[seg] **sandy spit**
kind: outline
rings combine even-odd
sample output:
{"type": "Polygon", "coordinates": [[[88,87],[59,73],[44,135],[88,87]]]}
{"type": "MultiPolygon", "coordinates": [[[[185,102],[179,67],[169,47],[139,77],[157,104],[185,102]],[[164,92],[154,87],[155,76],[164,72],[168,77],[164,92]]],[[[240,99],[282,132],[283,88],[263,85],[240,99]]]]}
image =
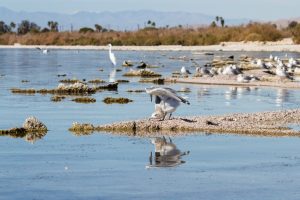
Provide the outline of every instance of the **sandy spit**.
{"type": "MultiPolygon", "coordinates": [[[[114,50],[135,51],[277,51],[296,52],[300,52],[300,45],[294,44],[290,37],[281,41],[273,42],[224,42],[219,45],[199,46],[191,46],[171,45],[149,46],[113,46],[114,50]]],[[[106,50],[109,48],[106,46],[61,46],[29,45],[24,45],[17,44],[13,45],[0,45],[0,48],[26,49],[32,49],[38,47],[42,48],[55,49],[59,49],[82,50],[106,50]]]]}
{"type": "Polygon", "coordinates": [[[270,81],[258,81],[246,83],[241,83],[236,81],[236,79],[224,79],[216,77],[203,77],[199,78],[193,77],[191,78],[167,78],[166,77],[165,82],[172,83],[186,83],[193,84],[214,85],[238,86],[247,87],[253,87],[251,86],[258,87],[276,87],[283,88],[296,89],[300,89],[300,83],[298,82],[290,82],[292,81],[287,82],[277,81],[278,82],[270,81]]]}
{"type": "Polygon", "coordinates": [[[299,124],[300,120],[300,109],[293,109],[291,110],[269,112],[262,112],[243,114],[245,113],[239,113],[226,115],[214,116],[181,117],[176,117],[170,120],[161,121],[153,119],[145,119],[115,123],[97,126],[91,125],[93,131],[99,131],[117,134],[135,136],[179,135],[195,134],[200,133],[221,133],[242,134],[260,136],[273,136],[277,137],[282,136],[300,136],[300,131],[294,130],[288,127],[291,124],[299,124]]]}

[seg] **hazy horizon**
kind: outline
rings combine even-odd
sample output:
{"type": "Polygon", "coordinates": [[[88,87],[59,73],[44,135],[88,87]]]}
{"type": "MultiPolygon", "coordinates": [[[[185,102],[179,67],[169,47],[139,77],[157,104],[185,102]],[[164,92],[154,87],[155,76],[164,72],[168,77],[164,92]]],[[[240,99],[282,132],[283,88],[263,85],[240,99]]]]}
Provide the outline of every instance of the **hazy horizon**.
{"type": "Polygon", "coordinates": [[[300,4],[300,0],[288,0],[284,1],[278,0],[254,0],[245,2],[238,0],[225,0],[221,2],[197,0],[187,0],[183,2],[174,2],[171,0],[165,0],[162,2],[159,0],[146,1],[132,0],[125,1],[117,0],[73,0],[71,5],[68,0],[24,0],[21,4],[19,0],[0,0],[0,6],[16,11],[39,12],[52,12],[70,14],[82,11],[93,12],[103,12],[107,11],[111,12],[126,11],[150,10],[168,12],[180,11],[184,12],[197,13],[214,16],[222,16],[225,18],[247,18],[255,20],[275,20],[279,19],[299,17],[300,15],[298,11],[300,4]]]}

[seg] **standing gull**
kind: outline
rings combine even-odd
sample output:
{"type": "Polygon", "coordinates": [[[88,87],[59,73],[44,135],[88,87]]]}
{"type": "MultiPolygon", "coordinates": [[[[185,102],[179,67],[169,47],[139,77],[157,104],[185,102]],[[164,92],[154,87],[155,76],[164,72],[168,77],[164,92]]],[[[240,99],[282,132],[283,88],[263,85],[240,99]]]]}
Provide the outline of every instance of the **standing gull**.
{"type": "Polygon", "coordinates": [[[187,75],[192,73],[187,69],[186,70],[185,66],[182,66],[181,71],[182,76],[189,76],[187,75]]]}
{"type": "Polygon", "coordinates": [[[109,50],[109,57],[112,64],[114,68],[113,69],[110,74],[109,81],[110,82],[115,82],[116,71],[115,66],[116,68],[116,58],[114,54],[111,49],[112,49],[112,45],[110,44],[108,44],[109,50]]]}
{"type": "Polygon", "coordinates": [[[152,100],[152,96],[155,96],[155,111],[152,115],[151,118],[157,118],[163,120],[164,120],[167,114],[169,114],[169,119],[171,118],[172,114],[172,113],[176,111],[177,107],[179,107],[180,103],[190,104],[187,100],[180,96],[176,94],[176,91],[170,88],[162,87],[149,87],[151,88],[146,88],[146,93],[150,94],[151,102],[152,100]]]}

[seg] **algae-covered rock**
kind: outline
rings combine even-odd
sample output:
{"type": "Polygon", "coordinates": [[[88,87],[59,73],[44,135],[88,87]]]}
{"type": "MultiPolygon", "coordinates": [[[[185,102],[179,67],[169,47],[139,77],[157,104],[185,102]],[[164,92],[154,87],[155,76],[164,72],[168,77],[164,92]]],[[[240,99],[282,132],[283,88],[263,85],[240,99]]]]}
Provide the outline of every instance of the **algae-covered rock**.
{"type": "Polygon", "coordinates": [[[77,122],[74,122],[71,127],[70,129],[69,127],[69,131],[73,132],[74,134],[78,136],[83,135],[87,135],[91,134],[94,130],[95,128],[92,124],[84,123],[81,124],[77,122]]]}
{"type": "Polygon", "coordinates": [[[148,77],[159,77],[162,75],[148,69],[142,69],[140,70],[130,70],[130,71],[125,73],[125,74],[122,75],[125,76],[133,76],[148,77]]]}
{"type": "Polygon", "coordinates": [[[51,97],[51,101],[58,102],[62,101],[62,100],[66,98],[63,96],[62,96],[55,95],[51,97]]]}
{"type": "Polygon", "coordinates": [[[78,103],[95,103],[96,101],[96,99],[95,98],[87,97],[79,97],[71,100],[78,103]]]}
{"type": "Polygon", "coordinates": [[[103,101],[104,103],[109,104],[117,103],[122,104],[126,104],[130,102],[132,102],[134,101],[127,98],[120,98],[106,97],[103,101]]]}
{"type": "Polygon", "coordinates": [[[145,89],[138,89],[136,90],[127,90],[127,92],[132,93],[141,93],[145,92],[145,89]]]}
{"type": "Polygon", "coordinates": [[[96,84],[105,83],[105,81],[100,79],[95,79],[93,80],[89,80],[88,83],[96,84]]]}
{"type": "Polygon", "coordinates": [[[47,131],[47,129],[46,125],[37,119],[36,117],[32,116],[30,117],[28,117],[23,124],[23,128],[29,131],[47,131]]]}
{"type": "Polygon", "coordinates": [[[71,84],[75,83],[80,82],[82,83],[82,81],[77,79],[62,79],[64,80],[60,80],[59,82],[64,83],[73,83],[71,84]]]}

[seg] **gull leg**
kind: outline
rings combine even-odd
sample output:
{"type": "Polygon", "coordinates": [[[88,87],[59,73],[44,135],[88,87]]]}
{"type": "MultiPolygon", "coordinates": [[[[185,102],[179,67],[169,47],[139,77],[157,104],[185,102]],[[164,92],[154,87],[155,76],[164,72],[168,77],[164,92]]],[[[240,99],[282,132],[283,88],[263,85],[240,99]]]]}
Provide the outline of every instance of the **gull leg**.
{"type": "Polygon", "coordinates": [[[164,121],[167,114],[168,113],[164,113],[163,118],[161,121],[164,121]]]}
{"type": "Polygon", "coordinates": [[[169,121],[171,119],[172,113],[170,113],[169,117],[169,121]]]}

